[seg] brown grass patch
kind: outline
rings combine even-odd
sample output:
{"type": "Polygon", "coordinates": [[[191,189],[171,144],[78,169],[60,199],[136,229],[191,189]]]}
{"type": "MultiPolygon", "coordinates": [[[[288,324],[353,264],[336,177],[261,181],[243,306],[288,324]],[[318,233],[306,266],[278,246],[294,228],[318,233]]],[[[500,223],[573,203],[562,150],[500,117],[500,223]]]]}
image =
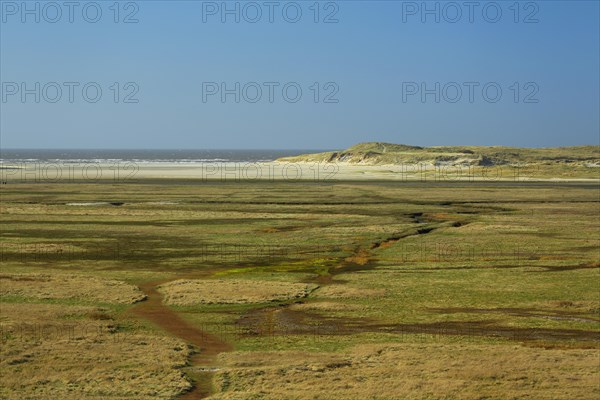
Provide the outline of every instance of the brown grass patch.
{"type": "Polygon", "coordinates": [[[329,286],[322,287],[315,291],[314,294],[317,297],[337,299],[340,298],[352,298],[375,297],[380,297],[385,295],[385,289],[372,289],[352,287],[347,285],[327,285],[329,286]]]}
{"type": "Polygon", "coordinates": [[[135,286],[121,281],[76,275],[64,274],[4,274],[0,275],[0,295],[10,295],[41,299],[76,299],[108,303],[131,304],[145,299],[145,295],[135,286]]]}
{"type": "Polygon", "coordinates": [[[346,258],[345,259],[346,262],[353,263],[358,265],[363,266],[369,263],[371,257],[368,251],[364,249],[360,249],[353,254],[353,255],[346,258]]]}
{"type": "Polygon", "coordinates": [[[158,290],[163,294],[165,304],[175,305],[214,304],[235,304],[272,302],[303,298],[319,286],[318,285],[270,281],[248,280],[185,280],[181,279],[158,286],[158,290]]]}
{"type": "Polygon", "coordinates": [[[135,398],[170,399],[190,388],[190,384],[181,371],[191,351],[182,341],[170,338],[121,331],[110,318],[93,318],[94,313],[106,314],[104,310],[93,307],[71,306],[48,304],[0,304],[2,319],[0,326],[2,332],[0,354],[0,399],[63,399],[112,398],[116,399],[135,398]]]}
{"type": "Polygon", "coordinates": [[[217,391],[210,399],[271,399],[353,399],[440,399],[444,398],[477,399],[486,398],[591,399],[600,396],[598,361],[598,352],[594,350],[547,350],[505,345],[390,344],[386,345],[361,345],[346,354],[321,353],[315,354],[293,352],[245,353],[227,353],[219,355],[224,367],[216,373],[215,384],[217,391]]]}
{"type": "Polygon", "coordinates": [[[293,304],[289,306],[289,310],[308,311],[341,311],[356,310],[360,308],[359,306],[337,302],[321,301],[316,302],[312,302],[300,304],[293,304]]]}

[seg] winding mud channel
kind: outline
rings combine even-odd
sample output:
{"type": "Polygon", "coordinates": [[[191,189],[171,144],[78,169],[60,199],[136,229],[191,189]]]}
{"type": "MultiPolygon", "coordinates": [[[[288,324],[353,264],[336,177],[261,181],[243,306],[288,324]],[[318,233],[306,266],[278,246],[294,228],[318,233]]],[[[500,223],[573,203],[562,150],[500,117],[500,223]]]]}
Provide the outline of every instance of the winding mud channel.
{"type": "MultiPolygon", "coordinates": [[[[190,358],[190,366],[184,370],[194,384],[193,388],[178,398],[184,399],[201,399],[210,395],[212,390],[212,376],[217,365],[217,357],[220,353],[234,350],[232,345],[216,336],[208,333],[184,320],[180,315],[162,302],[162,296],[156,288],[172,279],[144,283],[138,286],[147,296],[147,300],[137,304],[132,310],[133,314],[154,324],[169,334],[195,346],[197,350],[190,358]]],[[[326,318],[303,312],[290,310],[289,304],[276,307],[268,307],[253,311],[241,317],[237,324],[245,326],[252,332],[254,328],[268,326],[285,327],[285,333],[302,334],[311,333],[317,325],[321,334],[333,335],[366,332],[439,333],[440,328],[444,328],[444,334],[465,334],[465,329],[472,333],[474,327],[467,322],[460,323],[450,326],[435,324],[382,324],[364,319],[350,320],[346,318],[342,321],[334,318],[326,318]]],[[[421,219],[424,213],[415,213],[410,215],[419,228],[374,242],[365,247],[357,247],[351,256],[341,260],[337,266],[330,268],[327,275],[319,275],[306,281],[320,285],[335,284],[334,277],[339,274],[366,270],[375,267],[373,250],[387,247],[407,237],[431,233],[441,227],[459,227],[469,222],[465,221],[458,222],[438,221],[426,223],[421,219]]],[[[598,340],[596,332],[571,331],[567,332],[548,332],[537,330],[546,339],[565,336],[579,339],[582,334],[586,340],[598,340]]],[[[482,335],[498,334],[499,327],[478,326],[477,334],[482,335]]],[[[206,270],[202,276],[185,276],[191,279],[205,278],[211,274],[206,270]]],[[[513,330],[510,333],[517,338],[524,339],[513,330]]],[[[270,334],[282,334],[274,330],[270,330],[270,334]]],[[[265,334],[259,331],[253,334],[265,334]]]]}
{"type": "Polygon", "coordinates": [[[174,311],[162,303],[162,296],[156,288],[170,280],[163,281],[150,282],[140,285],[140,289],[147,295],[147,299],[134,307],[132,311],[135,315],[151,322],[173,336],[179,338],[197,347],[198,352],[192,355],[190,359],[190,366],[186,368],[186,373],[193,381],[194,385],[192,389],[179,397],[181,399],[203,399],[211,394],[212,374],[211,370],[215,367],[218,354],[232,350],[233,346],[214,335],[209,334],[187,322],[174,311]]]}

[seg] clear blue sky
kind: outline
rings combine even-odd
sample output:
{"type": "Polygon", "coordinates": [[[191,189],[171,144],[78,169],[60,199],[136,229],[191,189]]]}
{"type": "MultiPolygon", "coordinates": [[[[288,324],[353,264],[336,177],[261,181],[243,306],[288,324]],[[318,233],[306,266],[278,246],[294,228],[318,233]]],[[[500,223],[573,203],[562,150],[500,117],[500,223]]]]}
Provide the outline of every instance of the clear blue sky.
{"type": "MultiPolygon", "coordinates": [[[[2,1],[2,21],[0,27],[0,76],[3,86],[0,123],[2,148],[343,148],[362,141],[382,141],[422,145],[500,145],[541,147],[600,143],[599,1],[558,1],[520,2],[516,16],[513,1],[497,2],[503,15],[494,23],[496,7],[483,1],[473,11],[473,23],[469,22],[469,10],[458,1],[463,16],[453,23],[458,11],[442,2],[427,2],[429,8],[440,7],[440,21],[420,10],[422,2],[380,1],[355,1],[321,2],[317,24],[312,1],[298,1],[303,16],[294,24],[296,7],[275,1],[273,23],[269,23],[269,8],[260,1],[262,16],[256,23],[246,22],[256,16],[256,10],[240,1],[240,24],[230,15],[221,23],[220,2],[182,1],[137,1],[133,6],[122,2],[117,24],[111,1],[100,1],[102,15],[96,24],[85,21],[82,9],[88,2],[79,2],[70,24],[67,7],[55,24],[56,10],[42,2],[28,1],[29,8],[40,7],[40,23],[34,21],[36,15],[23,14],[22,3],[2,1]],[[232,93],[222,102],[219,94],[207,95],[205,82],[225,83],[232,89],[235,83],[257,82],[264,89],[257,103],[249,102],[257,95],[253,84],[237,104],[232,93]],[[282,96],[282,86],[293,81],[304,91],[298,103],[287,102],[282,96]],[[102,89],[102,98],[94,104],[83,99],[82,86],[93,81],[102,89]],[[440,103],[429,93],[423,102],[420,93],[410,94],[423,83],[432,90],[439,81],[440,103]],[[22,82],[35,92],[35,83],[40,81],[40,103],[35,103],[35,93],[21,97],[22,82]],[[502,97],[495,104],[483,98],[482,87],[491,82],[487,99],[492,99],[497,86],[502,89],[502,97]],[[272,104],[265,82],[278,82],[272,104]],[[77,82],[72,104],[65,82],[77,82]],[[337,90],[337,103],[322,102],[327,94],[337,90]],[[137,86],[136,103],[122,102],[137,86]],[[62,87],[62,97],[55,103],[49,102],[57,97],[53,81],[62,87]],[[476,82],[471,103],[466,82],[476,82]],[[314,101],[314,82],[320,82],[318,103],[314,101]],[[118,102],[114,102],[114,82],[120,82],[118,102]],[[456,84],[463,88],[462,97],[455,103],[456,84]],[[132,12],[139,23],[122,23],[132,12]],[[322,23],[331,13],[338,23],[322,23]],[[515,103],[516,81],[520,95],[515,103]]],[[[88,7],[86,17],[93,21],[96,9],[88,7]]]]}

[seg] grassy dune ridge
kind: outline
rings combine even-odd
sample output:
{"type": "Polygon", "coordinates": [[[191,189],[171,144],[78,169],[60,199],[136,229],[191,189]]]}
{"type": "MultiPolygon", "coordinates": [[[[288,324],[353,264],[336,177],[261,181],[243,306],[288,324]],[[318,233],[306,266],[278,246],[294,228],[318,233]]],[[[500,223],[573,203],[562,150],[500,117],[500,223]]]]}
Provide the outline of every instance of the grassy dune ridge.
{"type": "Polygon", "coordinates": [[[578,146],[551,148],[522,148],[498,146],[442,146],[424,147],[377,142],[367,142],[355,145],[345,150],[311,154],[280,158],[279,161],[288,161],[292,162],[305,161],[316,161],[361,163],[374,165],[418,162],[436,164],[444,163],[485,166],[525,163],[535,163],[546,164],[559,163],[577,166],[600,166],[600,145],[578,146]]]}
{"type": "Polygon", "coordinates": [[[530,175],[550,177],[569,176],[579,176],[600,177],[600,145],[579,146],[552,148],[523,148],[496,146],[442,146],[424,147],[377,142],[361,143],[344,150],[287,157],[278,159],[279,162],[315,162],[336,163],[354,165],[396,165],[445,166],[481,167],[528,167],[527,171],[530,175]]]}

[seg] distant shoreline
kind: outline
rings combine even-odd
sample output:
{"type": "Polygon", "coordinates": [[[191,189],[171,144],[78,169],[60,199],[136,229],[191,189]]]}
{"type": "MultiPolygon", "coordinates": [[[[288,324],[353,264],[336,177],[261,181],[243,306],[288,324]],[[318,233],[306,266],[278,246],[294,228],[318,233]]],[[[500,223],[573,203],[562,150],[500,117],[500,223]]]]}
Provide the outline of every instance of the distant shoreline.
{"type": "Polygon", "coordinates": [[[75,150],[18,150],[11,153],[3,152],[0,167],[2,182],[117,181],[152,179],[192,179],[202,181],[336,181],[377,180],[439,182],[447,181],[468,182],[523,181],[570,182],[600,182],[600,146],[580,146],[557,148],[531,149],[502,147],[460,146],[443,146],[425,147],[377,142],[359,143],[343,151],[317,152],[299,154],[302,150],[75,150]]]}
{"type": "Polygon", "coordinates": [[[325,150],[302,149],[292,150],[241,150],[233,149],[211,150],[194,149],[190,150],[158,150],[135,149],[131,150],[125,149],[3,149],[0,153],[0,164],[19,163],[51,162],[58,163],[104,163],[125,162],[148,163],[168,163],[187,164],[217,162],[270,162],[282,157],[296,156],[308,153],[318,153],[325,150]]]}
{"type": "Polygon", "coordinates": [[[584,168],[573,176],[554,174],[552,169],[545,169],[535,165],[512,166],[504,165],[483,167],[479,166],[434,165],[425,163],[409,163],[398,165],[361,165],[357,164],[302,161],[303,162],[218,162],[188,163],[146,162],[142,163],[128,162],[96,163],[17,163],[0,165],[1,182],[14,183],[106,182],[113,181],[123,183],[130,181],[154,179],[188,179],[202,181],[242,182],[261,181],[296,181],[311,182],[373,180],[373,181],[450,182],[526,182],[530,181],[549,182],[600,182],[600,168],[584,168]]]}

